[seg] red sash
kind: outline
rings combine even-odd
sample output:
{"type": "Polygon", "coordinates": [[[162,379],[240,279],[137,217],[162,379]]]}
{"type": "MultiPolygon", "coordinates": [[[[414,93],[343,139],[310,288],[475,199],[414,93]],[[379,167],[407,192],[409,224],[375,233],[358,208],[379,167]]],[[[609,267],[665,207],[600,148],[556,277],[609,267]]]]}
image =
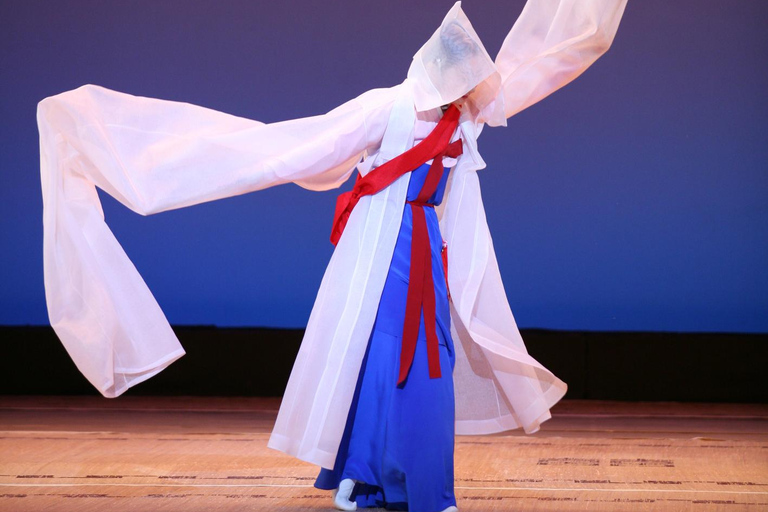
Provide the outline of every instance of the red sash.
{"type": "MultiPolygon", "coordinates": [[[[399,368],[398,385],[404,384],[414,359],[422,309],[424,316],[430,379],[441,377],[439,357],[439,342],[436,331],[436,305],[432,272],[431,249],[424,207],[434,207],[426,201],[435,193],[443,172],[442,159],[445,155],[454,158],[462,153],[461,139],[449,144],[458,124],[460,112],[455,105],[450,105],[433,131],[421,142],[401,155],[372,170],[363,178],[358,177],[353,190],[340,195],[337,201],[331,240],[334,245],[338,242],[353,208],[362,196],[374,194],[387,187],[403,174],[417,168],[429,160],[433,159],[423,186],[415,201],[408,201],[412,211],[413,223],[409,280],[399,368]]],[[[447,263],[444,251],[443,264],[447,263]]]]}
{"type": "MultiPolygon", "coordinates": [[[[432,268],[432,252],[424,207],[435,207],[428,200],[435,193],[443,172],[442,162],[437,157],[430,167],[424,184],[416,200],[407,202],[411,206],[412,218],[411,257],[407,298],[399,367],[398,385],[403,384],[407,377],[413,361],[418,337],[421,314],[423,310],[430,378],[441,378],[439,355],[439,342],[436,331],[436,304],[432,268]]],[[[455,157],[461,152],[461,145],[448,145],[445,155],[455,157]]],[[[447,263],[447,254],[443,252],[442,264],[447,263]]],[[[447,268],[444,268],[447,288],[447,268]]]]}
{"type": "MultiPolygon", "coordinates": [[[[344,230],[350,214],[362,196],[375,194],[388,186],[402,175],[417,168],[432,158],[440,164],[443,156],[453,156],[446,152],[449,147],[449,142],[458,125],[460,111],[455,105],[451,104],[435,128],[426,138],[409,150],[376,168],[372,170],[364,177],[359,176],[352,190],[340,195],[337,199],[332,231],[330,239],[333,245],[337,244],[344,230]]],[[[461,144],[458,140],[458,152],[456,156],[461,153],[461,144]]],[[[452,145],[451,152],[456,152],[456,147],[452,145]]]]}

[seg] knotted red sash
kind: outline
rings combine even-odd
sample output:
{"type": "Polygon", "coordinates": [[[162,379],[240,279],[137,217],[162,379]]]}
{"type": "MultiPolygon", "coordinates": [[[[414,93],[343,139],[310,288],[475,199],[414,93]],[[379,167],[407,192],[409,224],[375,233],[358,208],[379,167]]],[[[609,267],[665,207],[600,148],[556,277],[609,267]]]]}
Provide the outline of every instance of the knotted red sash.
{"type": "MultiPolygon", "coordinates": [[[[411,259],[405,317],[401,348],[398,385],[402,384],[407,377],[414,358],[422,310],[424,318],[430,379],[441,377],[439,357],[439,342],[436,331],[436,304],[432,271],[432,252],[424,207],[435,207],[427,202],[437,189],[443,172],[442,157],[447,156],[455,158],[462,153],[461,140],[451,144],[435,158],[429,169],[425,182],[416,200],[407,202],[411,206],[412,216],[411,259]]],[[[447,267],[445,271],[447,288],[447,267]]],[[[448,261],[444,259],[440,263],[448,261]]]]}
{"type": "Polygon", "coordinates": [[[460,138],[453,143],[449,142],[458,125],[460,110],[454,105],[450,105],[433,131],[421,142],[399,156],[372,170],[364,178],[359,176],[352,190],[340,195],[337,201],[331,238],[331,242],[336,246],[351,213],[361,197],[377,193],[387,187],[403,174],[417,168],[429,160],[433,159],[423,186],[416,200],[407,202],[411,207],[413,222],[410,269],[400,361],[398,385],[404,382],[412,365],[416,347],[422,310],[424,314],[430,379],[441,377],[439,358],[439,342],[436,331],[436,304],[432,272],[431,249],[424,208],[435,206],[427,202],[437,189],[443,172],[442,160],[444,156],[457,157],[463,152],[460,138]]]}
{"type": "Polygon", "coordinates": [[[435,128],[426,138],[409,150],[376,168],[372,170],[364,177],[359,176],[352,190],[342,194],[337,199],[332,230],[330,239],[333,245],[337,244],[342,234],[351,213],[361,197],[374,194],[384,189],[402,175],[417,168],[424,163],[431,159],[438,160],[438,156],[445,152],[448,147],[450,140],[458,125],[460,111],[455,105],[451,104],[435,128]]]}

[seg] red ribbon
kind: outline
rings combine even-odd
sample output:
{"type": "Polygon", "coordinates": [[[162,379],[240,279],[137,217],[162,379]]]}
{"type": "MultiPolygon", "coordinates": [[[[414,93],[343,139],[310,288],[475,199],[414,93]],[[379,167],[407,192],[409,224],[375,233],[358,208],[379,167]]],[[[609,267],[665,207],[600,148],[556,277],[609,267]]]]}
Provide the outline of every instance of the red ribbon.
{"type": "Polygon", "coordinates": [[[361,197],[374,194],[384,189],[402,175],[417,168],[430,159],[437,159],[438,155],[445,152],[458,124],[460,112],[456,106],[451,104],[435,128],[426,138],[409,150],[376,168],[372,170],[364,177],[359,176],[352,190],[342,194],[337,199],[332,230],[330,239],[333,245],[337,244],[342,234],[351,213],[361,197]]]}
{"type": "MultiPolygon", "coordinates": [[[[449,144],[458,124],[460,111],[453,103],[446,111],[434,130],[423,140],[408,151],[372,170],[364,177],[359,176],[352,190],[340,195],[337,200],[331,237],[331,242],[336,246],[342,234],[351,213],[361,197],[377,193],[387,187],[402,175],[417,168],[429,160],[433,159],[423,186],[416,200],[408,202],[412,209],[413,227],[411,245],[411,258],[405,317],[402,340],[398,384],[405,382],[414,358],[422,310],[424,315],[430,378],[439,378],[441,374],[439,358],[439,342],[436,331],[436,303],[432,271],[431,248],[424,208],[435,206],[427,202],[437,189],[443,172],[442,160],[444,156],[457,157],[462,153],[461,139],[449,144]]],[[[447,264],[445,251],[443,253],[443,264],[447,264]]]]}
{"type": "Polygon", "coordinates": [[[447,242],[443,239],[442,248],[442,259],[445,281],[446,279],[446,288],[447,294],[449,301],[451,300],[450,289],[448,283],[447,277],[448,271],[448,249],[447,242]]]}
{"type": "Polygon", "coordinates": [[[406,380],[414,358],[422,310],[424,316],[429,372],[430,378],[441,378],[441,373],[439,358],[439,342],[436,331],[436,303],[432,270],[432,253],[424,207],[435,207],[426,201],[435,193],[443,172],[442,157],[447,156],[455,158],[462,153],[461,141],[458,140],[448,146],[433,160],[422,188],[415,201],[407,201],[411,205],[413,224],[411,242],[411,256],[408,291],[399,367],[398,386],[406,380]]]}

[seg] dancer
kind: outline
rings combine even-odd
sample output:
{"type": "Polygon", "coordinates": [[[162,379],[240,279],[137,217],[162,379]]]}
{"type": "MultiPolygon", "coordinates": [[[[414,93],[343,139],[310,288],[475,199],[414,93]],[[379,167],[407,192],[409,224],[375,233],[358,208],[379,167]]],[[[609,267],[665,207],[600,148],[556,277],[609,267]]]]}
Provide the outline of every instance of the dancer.
{"type": "Polygon", "coordinates": [[[322,467],[316,486],[337,489],[333,499],[338,509],[379,506],[427,512],[453,510],[453,435],[490,433],[522,427],[531,434],[550,416],[549,410],[565,393],[566,385],[527,354],[506,298],[484,214],[476,171],[484,167],[475,142],[484,126],[504,126],[508,118],[576,78],[611,45],[627,0],[529,0],[493,61],[457,2],[428,42],[417,52],[403,84],[370,91],[321,116],[265,125],[189,104],[137,97],[90,85],[45,99],[38,106],[44,210],[45,285],[51,323],[81,372],[106,396],[113,397],[157,373],[184,353],[153,297],[104,222],[96,190],[97,186],[140,214],[150,214],[292,182],[314,191],[339,187],[357,167],[360,176],[353,191],[340,198],[332,233],[336,248],[324,276],[268,446],[322,467]]]}

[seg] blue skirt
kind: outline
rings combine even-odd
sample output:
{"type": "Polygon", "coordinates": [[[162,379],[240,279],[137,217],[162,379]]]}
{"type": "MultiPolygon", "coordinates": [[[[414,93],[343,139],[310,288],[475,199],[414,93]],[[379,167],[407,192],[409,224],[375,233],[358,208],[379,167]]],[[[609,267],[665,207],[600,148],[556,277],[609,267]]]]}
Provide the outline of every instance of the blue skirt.
{"type": "MultiPolygon", "coordinates": [[[[410,268],[412,217],[410,205],[406,205],[396,245],[367,349],[362,365],[344,433],[333,471],[322,468],[314,486],[321,489],[335,489],[342,479],[350,478],[363,483],[357,484],[351,498],[361,507],[381,507],[393,510],[409,510],[413,512],[438,512],[455,504],[453,463],[454,449],[454,394],[452,372],[455,361],[453,342],[450,333],[450,312],[441,254],[442,240],[434,208],[424,207],[431,247],[433,280],[435,284],[437,330],[442,377],[429,379],[427,351],[423,314],[413,363],[406,382],[398,388],[397,383],[410,268]]],[[[422,187],[429,166],[425,164],[412,172],[407,200],[414,200],[422,187]]],[[[445,169],[439,186],[429,202],[438,205],[442,198],[449,170],[445,169]]]]}

